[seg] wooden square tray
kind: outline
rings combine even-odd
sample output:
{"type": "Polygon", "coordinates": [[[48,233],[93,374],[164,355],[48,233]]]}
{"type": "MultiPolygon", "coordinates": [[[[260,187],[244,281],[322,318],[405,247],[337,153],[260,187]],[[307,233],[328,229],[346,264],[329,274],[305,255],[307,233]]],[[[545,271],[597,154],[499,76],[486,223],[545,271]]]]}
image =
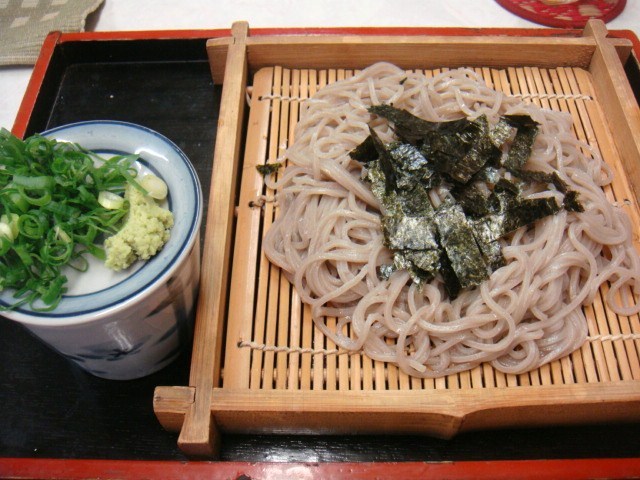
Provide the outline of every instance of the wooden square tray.
{"type": "Polygon", "coordinates": [[[639,195],[640,183],[640,110],[622,66],[633,51],[633,42],[623,38],[608,38],[603,22],[592,21],[581,35],[480,35],[442,36],[420,35],[283,35],[249,36],[246,23],[234,24],[231,37],[210,40],[207,45],[214,80],[223,84],[204,249],[201,292],[198,308],[189,387],[157,387],[154,397],[154,410],[163,427],[180,433],[178,444],[189,455],[215,455],[220,432],[419,433],[449,438],[462,430],[640,420],[640,318],[615,316],[600,300],[585,308],[589,329],[588,341],[578,352],[524,375],[504,375],[486,364],[464,373],[433,380],[413,379],[391,366],[360,355],[335,355],[334,346],[314,328],[308,308],[302,305],[293,288],[261,252],[261,237],[273,218],[273,205],[257,207],[254,200],[266,192],[255,166],[277,158],[292,139],[301,101],[321,86],[340,79],[381,59],[408,69],[422,68],[427,73],[448,67],[473,66],[495,89],[572,115],[577,136],[598,149],[617,174],[607,194],[625,206],[635,226],[640,225],[639,195]]]}

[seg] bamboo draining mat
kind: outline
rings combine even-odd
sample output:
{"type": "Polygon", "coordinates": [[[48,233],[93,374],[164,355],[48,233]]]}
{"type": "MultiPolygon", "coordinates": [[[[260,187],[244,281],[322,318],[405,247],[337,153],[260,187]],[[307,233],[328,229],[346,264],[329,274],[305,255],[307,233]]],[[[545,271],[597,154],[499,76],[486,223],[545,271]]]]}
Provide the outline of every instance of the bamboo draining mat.
{"type": "MultiPolygon", "coordinates": [[[[479,366],[470,371],[435,379],[422,379],[408,376],[393,365],[371,360],[363,355],[339,351],[313,324],[309,307],[301,303],[295,290],[278,268],[270,264],[261,250],[261,237],[270,227],[279,212],[273,201],[275,192],[263,186],[262,176],[252,166],[280,161],[287,146],[292,143],[301,103],[321,87],[355,74],[350,70],[293,70],[277,67],[262,69],[256,73],[251,91],[248,138],[239,204],[235,250],[237,254],[232,279],[223,387],[264,390],[375,390],[487,389],[501,387],[578,384],[640,379],[640,321],[637,316],[621,317],[612,312],[603,301],[606,285],[592,307],[584,307],[589,326],[589,337],[584,347],[571,356],[522,375],[502,374],[488,365],[479,366]]],[[[547,108],[572,114],[575,136],[602,151],[605,161],[618,167],[614,183],[606,188],[607,196],[628,212],[634,225],[640,226],[637,204],[630,189],[607,130],[602,127],[605,123],[595,99],[589,73],[579,68],[560,68],[552,69],[524,67],[503,69],[480,68],[476,70],[492,88],[547,108]]],[[[439,74],[439,69],[422,72],[428,77],[439,74]]],[[[335,325],[336,319],[331,317],[327,323],[335,325]]]]}
{"type": "MultiPolygon", "coordinates": [[[[216,451],[217,430],[253,432],[303,431],[326,432],[419,432],[449,437],[464,429],[640,419],[640,318],[616,316],[605,305],[606,285],[593,305],[585,308],[590,336],[582,348],[567,357],[523,375],[505,375],[486,365],[438,379],[418,379],[404,374],[394,365],[376,362],[363,355],[342,353],[314,327],[308,306],[302,305],[293,287],[261,252],[261,239],[279,211],[255,166],[278,160],[292,141],[302,102],[323,86],[351,75],[356,71],[317,61],[321,68],[297,68],[289,66],[264,66],[272,57],[251,59],[252,45],[244,27],[234,26],[234,39],[224,46],[225,80],[221,118],[214,160],[213,189],[227,187],[228,196],[221,198],[213,192],[212,200],[223,204],[214,219],[215,232],[206,234],[203,276],[208,272],[207,245],[216,245],[209,268],[227,265],[223,256],[234,254],[229,267],[215,275],[214,289],[229,296],[216,298],[204,290],[198,310],[191,387],[158,387],[154,401],[155,412],[165,428],[182,432],[178,443],[188,454],[210,454],[216,451]],[[221,166],[225,154],[239,155],[241,146],[245,153],[236,168],[221,166]],[[237,199],[232,186],[237,175],[241,186],[237,199]],[[239,98],[248,102],[248,115],[239,98]],[[247,114],[246,133],[240,132],[247,114]]],[[[583,53],[574,63],[554,58],[554,62],[571,66],[550,66],[541,61],[534,66],[513,63],[476,67],[476,71],[495,89],[551,109],[567,112],[572,116],[576,137],[597,148],[616,173],[614,183],[606,190],[608,197],[628,212],[634,225],[640,226],[639,200],[632,187],[639,185],[633,161],[640,158],[637,139],[622,138],[635,125],[640,126],[637,103],[629,97],[630,88],[609,72],[618,68],[625,51],[604,40],[604,26],[593,23],[586,38],[569,46],[583,53]]],[[[437,68],[422,70],[427,76],[440,72],[437,68]]],[[[285,65],[293,58],[287,49],[283,57],[285,65]]],[[[341,57],[335,57],[338,65],[347,62],[341,57]]]]}

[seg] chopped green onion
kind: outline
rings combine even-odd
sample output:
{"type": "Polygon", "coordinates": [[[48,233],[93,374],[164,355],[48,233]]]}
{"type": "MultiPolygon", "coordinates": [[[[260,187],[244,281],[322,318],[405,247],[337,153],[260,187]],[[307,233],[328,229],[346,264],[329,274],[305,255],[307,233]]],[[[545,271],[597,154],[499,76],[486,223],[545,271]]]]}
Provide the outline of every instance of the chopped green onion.
{"type": "Polygon", "coordinates": [[[54,178],[50,176],[33,176],[33,177],[22,175],[13,175],[13,183],[16,185],[21,186],[27,189],[36,190],[50,190],[54,187],[55,182],[54,178]]]}
{"type": "Polygon", "coordinates": [[[27,267],[33,266],[33,259],[30,253],[27,248],[24,244],[20,244],[16,245],[14,243],[12,250],[17,254],[20,261],[27,267]]]}
{"type": "Polygon", "coordinates": [[[12,244],[19,232],[18,221],[20,217],[16,214],[11,213],[9,214],[4,214],[0,216],[0,236],[9,240],[12,244]]]}
{"type": "Polygon", "coordinates": [[[46,290],[42,294],[41,301],[46,305],[51,305],[59,303],[61,297],[64,292],[63,286],[67,279],[60,277],[56,277],[49,283],[46,290]]]}
{"type": "Polygon", "coordinates": [[[18,187],[18,191],[19,191],[22,198],[28,203],[32,205],[39,206],[43,206],[47,204],[51,201],[51,192],[45,189],[40,196],[36,196],[30,197],[25,191],[23,187],[18,187]]]}
{"type": "Polygon", "coordinates": [[[0,222],[0,237],[6,238],[7,239],[12,242],[14,240],[15,236],[12,231],[8,223],[2,222],[0,222]]]}
{"type": "Polygon", "coordinates": [[[155,175],[149,174],[142,177],[140,181],[140,185],[148,192],[148,195],[155,199],[159,200],[163,200],[167,197],[168,191],[168,187],[166,183],[160,178],[155,175]]]}
{"type": "Polygon", "coordinates": [[[105,208],[109,210],[119,209],[123,207],[124,202],[124,198],[112,192],[104,190],[99,192],[98,199],[98,203],[105,208]]]}
{"type": "Polygon", "coordinates": [[[66,243],[72,243],[72,239],[59,225],[55,225],[53,230],[55,235],[56,239],[66,243]]]}
{"type": "Polygon", "coordinates": [[[73,238],[77,243],[85,245],[89,245],[93,243],[96,236],[98,232],[97,228],[93,223],[88,223],[84,225],[85,231],[81,228],[74,229],[73,234],[73,238]]]}
{"type": "Polygon", "coordinates": [[[34,135],[26,140],[24,143],[25,148],[25,152],[32,158],[37,161],[43,162],[48,161],[50,155],[52,151],[52,143],[46,139],[38,135],[34,135]]]}
{"type": "Polygon", "coordinates": [[[19,217],[18,222],[19,232],[21,236],[31,239],[38,239],[43,236],[48,225],[42,222],[42,218],[33,214],[24,214],[19,217]]]}
{"type": "Polygon", "coordinates": [[[81,271],[87,270],[88,263],[84,255],[92,255],[104,261],[105,253],[102,244],[103,236],[114,234],[122,227],[130,204],[121,197],[127,184],[147,193],[136,180],[135,155],[118,156],[106,159],[75,144],[53,140],[37,135],[21,140],[4,129],[0,129],[0,290],[12,289],[15,302],[0,309],[13,309],[25,304],[36,311],[48,311],[55,308],[66,291],[67,279],[63,272],[65,266],[81,271]]]}
{"type": "Polygon", "coordinates": [[[73,252],[73,245],[71,242],[61,241],[52,241],[54,242],[47,243],[42,246],[40,250],[40,258],[49,265],[64,265],[69,261],[73,252]]]}
{"type": "MultiPolygon", "coordinates": [[[[0,237],[0,255],[5,255],[11,248],[13,241],[7,238],[8,237],[0,236],[0,237]]],[[[3,287],[3,281],[2,283],[0,279],[0,291],[2,291],[3,287]]]]}
{"type": "Polygon", "coordinates": [[[27,212],[29,208],[29,204],[20,192],[10,187],[6,187],[0,194],[6,193],[7,199],[11,206],[7,210],[16,210],[22,213],[27,212]]]}

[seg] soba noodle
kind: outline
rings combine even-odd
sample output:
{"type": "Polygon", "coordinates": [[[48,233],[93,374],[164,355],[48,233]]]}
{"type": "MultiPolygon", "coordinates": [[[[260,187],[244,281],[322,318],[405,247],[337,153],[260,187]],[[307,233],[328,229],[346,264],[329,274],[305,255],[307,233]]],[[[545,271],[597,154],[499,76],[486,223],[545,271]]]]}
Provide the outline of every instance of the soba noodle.
{"type": "MultiPolygon", "coordinates": [[[[570,353],[581,346],[587,337],[587,323],[581,306],[592,303],[604,281],[611,283],[606,302],[616,313],[627,315],[640,311],[631,289],[639,286],[640,262],[633,246],[630,222],[624,211],[608,202],[602,187],[612,180],[612,173],[595,150],[577,140],[571,130],[571,118],[566,114],[543,109],[490,89],[473,70],[457,69],[430,78],[418,73],[408,73],[390,64],[379,62],[351,78],[328,85],[304,104],[294,142],[285,153],[288,165],[275,184],[280,212],[264,238],[264,251],[271,262],[283,269],[304,302],[310,305],[316,326],[340,347],[352,351],[362,350],[372,359],[395,363],[407,374],[424,377],[436,377],[467,370],[485,361],[505,373],[522,373],[570,353]],[[504,240],[503,253],[507,263],[479,287],[463,291],[455,300],[449,299],[440,278],[420,286],[412,282],[407,271],[396,271],[386,280],[379,275],[379,266],[392,263],[392,255],[383,244],[379,204],[361,177],[363,167],[347,154],[367,137],[369,123],[386,143],[395,139],[389,123],[368,113],[367,106],[386,103],[401,108],[432,122],[486,114],[492,124],[503,114],[528,114],[542,126],[526,169],[558,173],[570,188],[577,191],[586,211],[578,213],[564,211],[518,230],[504,240]],[[338,317],[335,327],[327,317],[338,317]]],[[[436,204],[444,192],[434,192],[432,200],[436,204]]]]}

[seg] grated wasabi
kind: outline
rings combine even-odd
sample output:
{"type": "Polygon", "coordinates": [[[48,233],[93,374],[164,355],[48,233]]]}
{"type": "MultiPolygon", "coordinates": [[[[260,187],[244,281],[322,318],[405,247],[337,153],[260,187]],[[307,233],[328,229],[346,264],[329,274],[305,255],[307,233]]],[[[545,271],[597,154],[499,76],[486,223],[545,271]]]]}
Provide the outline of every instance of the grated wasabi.
{"type": "MultiPolygon", "coordinates": [[[[127,268],[138,259],[147,260],[159,252],[169,239],[174,220],[171,212],[158,204],[151,195],[144,193],[128,184],[125,191],[125,197],[129,203],[129,211],[124,225],[118,232],[105,240],[106,258],[105,263],[107,267],[117,271],[127,268]]],[[[146,175],[140,183],[145,184],[146,175]]]]}

